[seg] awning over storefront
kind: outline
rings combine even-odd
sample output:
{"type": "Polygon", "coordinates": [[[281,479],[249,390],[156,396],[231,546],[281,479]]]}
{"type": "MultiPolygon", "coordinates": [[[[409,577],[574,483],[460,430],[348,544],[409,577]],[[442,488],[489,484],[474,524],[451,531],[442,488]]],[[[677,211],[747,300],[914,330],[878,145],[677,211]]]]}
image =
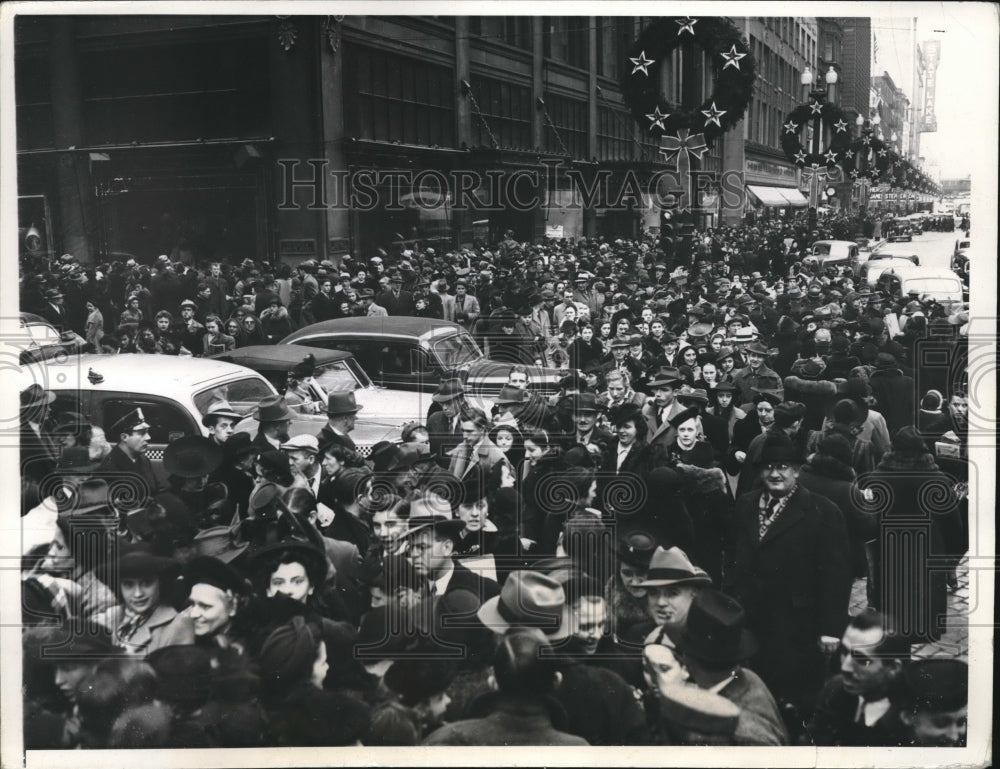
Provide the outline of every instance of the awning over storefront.
{"type": "Polygon", "coordinates": [[[801,192],[801,191],[795,188],[778,188],[781,193],[786,199],[789,205],[796,207],[803,207],[808,205],[808,201],[801,192]]]}
{"type": "Polygon", "coordinates": [[[807,205],[807,201],[797,189],[791,188],[774,187],[759,185],[747,185],[747,188],[756,199],[764,206],[783,207],[790,206],[795,207],[807,205]]]}

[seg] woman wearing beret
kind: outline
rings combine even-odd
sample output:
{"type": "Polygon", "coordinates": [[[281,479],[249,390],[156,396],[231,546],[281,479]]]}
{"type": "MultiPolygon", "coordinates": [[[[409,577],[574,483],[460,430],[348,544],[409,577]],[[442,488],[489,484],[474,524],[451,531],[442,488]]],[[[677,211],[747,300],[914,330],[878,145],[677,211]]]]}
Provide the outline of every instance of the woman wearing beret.
{"type": "Polygon", "coordinates": [[[248,586],[244,578],[228,564],[216,558],[208,556],[197,556],[185,564],[183,571],[184,581],[188,590],[188,606],[184,613],[189,617],[193,624],[196,645],[206,647],[211,650],[242,646],[234,631],[234,622],[244,604],[248,591],[248,586]]]}
{"type": "Polygon", "coordinates": [[[189,616],[178,613],[170,604],[171,594],[180,570],[177,560],[156,555],[144,544],[121,545],[122,551],[118,561],[118,592],[122,604],[95,616],[95,620],[109,628],[114,643],[131,655],[143,657],[164,646],[193,644],[195,639],[193,623],[189,616]]]}

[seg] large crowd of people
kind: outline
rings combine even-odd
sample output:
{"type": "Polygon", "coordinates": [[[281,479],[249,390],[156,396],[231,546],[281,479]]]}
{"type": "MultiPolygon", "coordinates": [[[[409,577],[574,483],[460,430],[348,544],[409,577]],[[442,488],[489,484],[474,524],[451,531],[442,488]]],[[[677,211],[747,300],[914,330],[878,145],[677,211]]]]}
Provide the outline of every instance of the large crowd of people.
{"type": "Polygon", "coordinates": [[[967,312],[918,296],[883,296],[843,268],[824,269],[807,255],[812,241],[878,229],[837,214],[809,229],[805,219],[767,220],[697,232],[687,248],[665,253],[656,237],[517,242],[510,233],[497,244],[448,251],[416,245],[338,263],[192,263],[170,257],[82,265],[68,254],[53,264],[21,264],[21,310],[41,315],[88,351],[200,357],[251,344],[273,344],[304,325],[337,317],[412,315],[450,320],[468,329],[492,359],[511,363],[508,381],[488,409],[479,408],[459,376],[439,382],[431,410],[363,454],[350,436],[358,409],[352,393],[334,392],[322,406],[330,421],[318,434],[288,434],[293,412],[308,395],[309,365],[294,366],[285,392],[257,404],[257,434],[235,430],[244,417],[222,400],[204,410],[206,433],[168,443],[159,468],[146,457],[150,428],[141,407],[125,409],[113,425],[51,410],[53,395],[36,383],[21,392],[25,745],[30,748],[480,745],[962,745],[965,741],[968,670],[961,658],[913,658],[914,645],[940,640],[968,538],[965,446],[969,422],[964,363],[967,312]],[[539,366],[564,370],[555,394],[532,386],[539,366]],[[867,607],[851,616],[852,585],[867,580],[867,607]],[[123,477],[139,478],[149,494],[121,494],[123,477]]]}

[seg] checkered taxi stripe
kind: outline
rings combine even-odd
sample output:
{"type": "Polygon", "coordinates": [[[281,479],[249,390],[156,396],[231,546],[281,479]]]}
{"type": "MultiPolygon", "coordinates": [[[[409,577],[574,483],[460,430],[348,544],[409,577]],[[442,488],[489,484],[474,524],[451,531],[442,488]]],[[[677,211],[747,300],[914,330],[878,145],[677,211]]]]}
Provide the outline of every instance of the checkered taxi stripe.
{"type": "MultiPolygon", "coordinates": [[[[164,453],[164,448],[149,448],[146,453],[147,458],[152,462],[162,462],[164,453]]],[[[356,451],[359,456],[366,458],[370,456],[372,448],[371,446],[358,446],[356,451]]]]}

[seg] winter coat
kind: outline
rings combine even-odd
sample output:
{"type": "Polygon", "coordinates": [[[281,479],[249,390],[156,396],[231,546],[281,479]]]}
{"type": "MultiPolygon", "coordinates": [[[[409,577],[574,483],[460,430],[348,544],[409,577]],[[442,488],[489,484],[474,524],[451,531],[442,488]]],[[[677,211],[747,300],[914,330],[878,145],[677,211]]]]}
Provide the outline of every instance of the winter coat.
{"type": "Polygon", "coordinates": [[[880,368],[873,373],[869,381],[878,410],[884,415],[891,437],[903,426],[913,425],[915,414],[915,384],[912,378],[903,374],[899,369],[880,368]]]}
{"type": "Polygon", "coordinates": [[[833,382],[824,380],[810,380],[795,376],[789,376],[784,379],[785,393],[786,400],[801,402],[806,408],[806,412],[803,418],[803,430],[818,430],[822,428],[824,418],[837,399],[837,387],[833,382]]]}
{"type": "Polygon", "coordinates": [[[759,537],[759,503],[763,491],[750,492],[737,499],[734,519],[733,547],[727,552],[723,591],[737,599],[747,612],[748,626],[758,639],[759,651],[750,664],[779,701],[783,699],[808,710],[823,683],[825,667],[818,643],[821,635],[840,638],[846,625],[851,591],[850,544],[844,517],[834,503],[800,485],[778,518],[767,530],[762,541],[759,537]]]}
{"type": "Polygon", "coordinates": [[[916,455],[891,452],[883,458],[875,472],[862,480],[863,485],[873,491],[874,501],[864,509],[878,516],[878,571],[886,582],[879,586],[881,610],[901,623],[900,632],[911,638],[913,643],[939,640],[944,630],[944,619],[947,609],[947,572],[957,564],[968,548],[967,532],[963,522],[963,513],[967,503],[956,496],[954,486],[958,479],[941,471],[930,454],[916,455]]]}
{"type": "Polygon", "coordinates": [[[733,521],[733,502],[723,470],[719,468],[704,468],[689,464],[679,463],[672,468],[684,477],[685,487],[682,495],[693,525],[694,540],[690,550],[686,551],[692,562],[708,572],[717,587],[722,581],[723,552],[732,531],[733,521]]]}
{"type": "Polygon", "coordinates": [[[558,729],[553,725],[553,719],[548,706],[542,703],[519,701],[499,698],[492,713],[481,718],[475,718],[449,723],[433,732],[424,740],[423,745],[505,746],[512,745],[565,746],[584,746],[589,744],[585,739],[558,729]]]}
{"type": "Polygon", "coordinates": [[[837,505],[844,517],[851,543],[852,575],[856,578],[866,576],[868,570],[864,544],[877,537],[878,522],[877,517],[863,511],[860,506],[861,499],[855,484],[856,474],[853,468],[842,463],[833,457],[816,454],[811,456],[800,472],[799,484],[816,494],[825,497],[837,505]]]}

